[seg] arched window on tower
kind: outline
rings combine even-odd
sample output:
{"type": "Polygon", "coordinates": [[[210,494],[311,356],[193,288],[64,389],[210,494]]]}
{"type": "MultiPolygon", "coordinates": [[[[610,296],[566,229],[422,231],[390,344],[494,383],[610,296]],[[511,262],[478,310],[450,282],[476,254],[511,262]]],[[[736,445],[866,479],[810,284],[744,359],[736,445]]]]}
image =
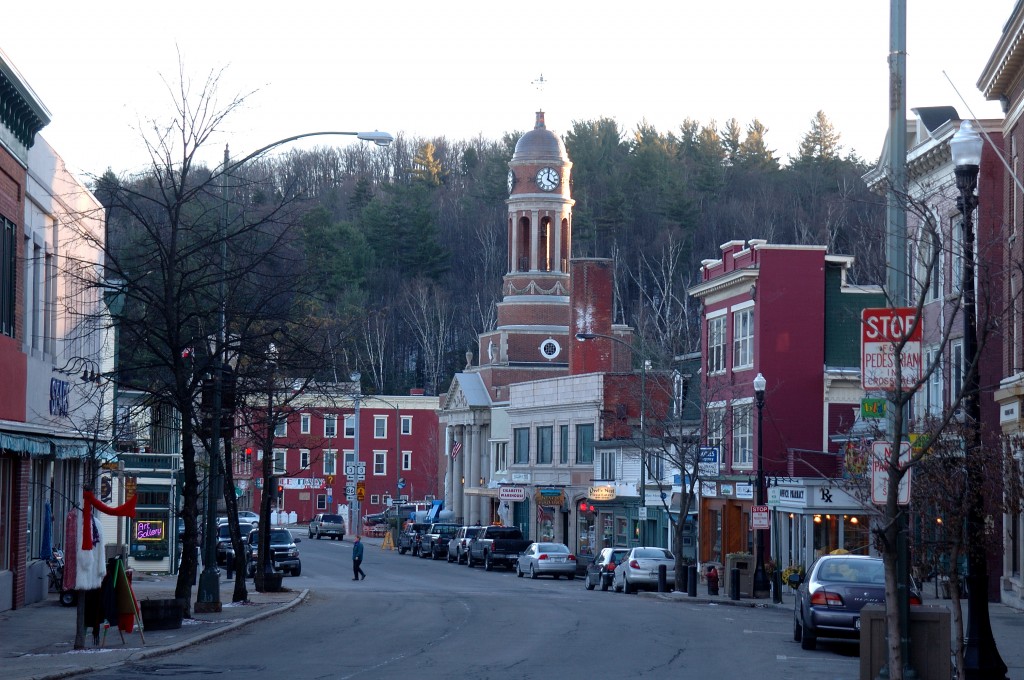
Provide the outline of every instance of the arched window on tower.
{"type": "Polygon", "coordinates": [[[517,250],[518,259],[517,266],[517,271],[529,271],[530,265],[530,255],[531,227],[529,217],[521,217],[519,220],[519,227],[517,237],[517,241],[518,245],[517,250]]]}
{"type": "Polygon", "coordinates": [[[552,230],[552,222],[550,217],[543,217],[540,222],[539,230],[538,249],[538,269],[542,271],[550,271],[552,260],[552,249],[553,241],[551,232],[552,230]]]}

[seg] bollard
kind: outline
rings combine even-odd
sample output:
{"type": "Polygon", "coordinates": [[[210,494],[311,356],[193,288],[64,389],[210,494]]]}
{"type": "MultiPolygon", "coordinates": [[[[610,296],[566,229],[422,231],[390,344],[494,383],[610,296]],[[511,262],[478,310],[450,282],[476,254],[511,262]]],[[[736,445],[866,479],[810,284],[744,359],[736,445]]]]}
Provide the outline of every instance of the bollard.
{"type": "Polygon", "coordinates": [[[667,583],[667,569],[666,565],[662,564],[658,566],[658,592],[663,593],[668,592],[667,583]]]}
{"type": "Polygon", "coordinates": [[[691,597],[696,597],[697,593],[697,569],[696,565],[688,565],[687,570],[687,595],[691,597]]]}
{"type": "Polygon", "coordinates": [[[730,571],[730,580],[729,585],[730,595],[730,599],[735,600],[740,600],[740,570],[734,567],[730,571]]]}

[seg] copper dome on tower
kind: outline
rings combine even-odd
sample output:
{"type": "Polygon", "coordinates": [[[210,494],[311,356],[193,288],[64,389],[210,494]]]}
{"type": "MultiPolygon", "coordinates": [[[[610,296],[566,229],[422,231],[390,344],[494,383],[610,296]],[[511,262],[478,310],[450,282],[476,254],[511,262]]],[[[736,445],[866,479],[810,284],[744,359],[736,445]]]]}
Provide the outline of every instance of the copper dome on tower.
{"type": "Polygon", "coordinates": [[[537,111],[535,128],[522,136],[516,145],[512,161],[567,161],[568,157],[565,147],[561,139],[545,127],[544,111],[537,111]]]}

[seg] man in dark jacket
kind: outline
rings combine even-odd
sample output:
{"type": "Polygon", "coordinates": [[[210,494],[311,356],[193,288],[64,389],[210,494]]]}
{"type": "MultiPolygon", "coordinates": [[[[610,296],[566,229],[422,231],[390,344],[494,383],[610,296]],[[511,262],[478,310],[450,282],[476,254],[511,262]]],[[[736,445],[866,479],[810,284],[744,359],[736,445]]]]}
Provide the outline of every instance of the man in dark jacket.
{"type": "Polygon", "coordinates": [[[358,534],[355,538],[352,552],[354,580],[365,579],[366,574],[362,571],[361,564],[363,557],[363,545],[361,542],[361,538],[358,534]]]}

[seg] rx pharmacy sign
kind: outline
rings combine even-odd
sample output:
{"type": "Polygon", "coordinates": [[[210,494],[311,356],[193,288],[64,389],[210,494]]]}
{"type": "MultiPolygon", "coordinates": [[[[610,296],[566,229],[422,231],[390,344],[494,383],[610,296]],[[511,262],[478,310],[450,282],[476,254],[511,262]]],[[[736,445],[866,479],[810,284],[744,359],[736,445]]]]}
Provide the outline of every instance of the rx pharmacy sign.
{"type": "Polygon", "coordinates": [[[864,390],[894,390],[899,383],[904,389],[912,387],[922,377],[922,324],[916,323],[915,308],[881,308],[862,310],[862,386],[864,390]],[[897,346],[906,339],[899,356],[900,370],[897,376],[897,346]]]}

